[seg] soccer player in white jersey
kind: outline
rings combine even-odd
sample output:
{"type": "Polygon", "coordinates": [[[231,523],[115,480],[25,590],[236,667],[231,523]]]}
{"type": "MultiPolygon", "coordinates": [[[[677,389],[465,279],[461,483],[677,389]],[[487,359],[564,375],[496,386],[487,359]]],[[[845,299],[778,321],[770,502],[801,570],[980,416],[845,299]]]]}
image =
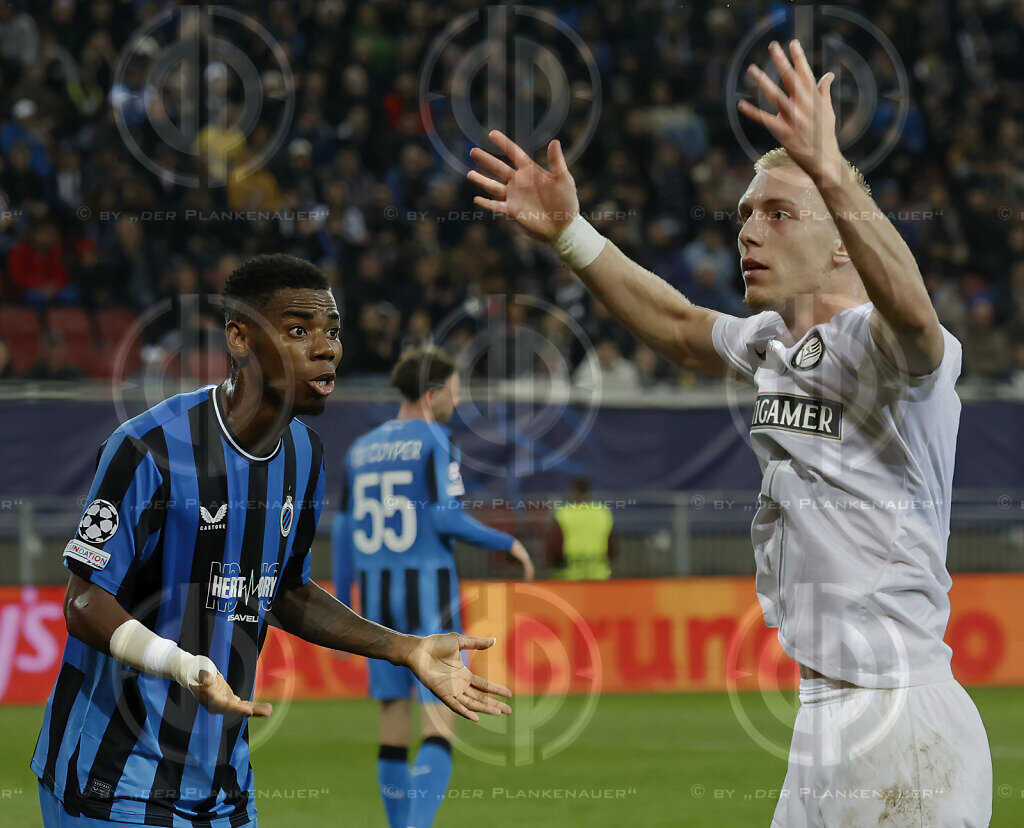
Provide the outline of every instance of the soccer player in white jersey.
{"type": "Polygon", "coordinates": [[[680,366],[705,373],[740,375],[756,385],[757,399],[749,436],[765,475],[753,527],[758,593],[767,625],[778,628],[781,647],[800,664],[800,701],[787,773],[772,826],[985,826],[991,817],[992,771],[987,737],[978,711],[950,671],[951,650],[944,642],[950,581],[945,565],[953,465],[960,406],[954,387],[961,365],[961,344],[940,325],[910,250],[872,199],[864,178],[844,159],[837,141],[829,73],[816,83],[800,43],[792,41],[788,55],[777,42],[769,47],[784,89],[754,65],[748,70],[778,114],[741,102],[740,111],[772,132],[783,146],[761,158],[741,202],[738,244],[750,317],[743,320],[697,307],[658,277],[631,261],[581,217],[575,187],[557,140],[548,145],[546,171],[504,134],[489,133],[510,164],[477,147],[471,154],[489,176],[473,170],[468,177],[488,193],[475,203],[514,220],[535,237],[551,244],[594,294],[636,336],[680,366]]]}

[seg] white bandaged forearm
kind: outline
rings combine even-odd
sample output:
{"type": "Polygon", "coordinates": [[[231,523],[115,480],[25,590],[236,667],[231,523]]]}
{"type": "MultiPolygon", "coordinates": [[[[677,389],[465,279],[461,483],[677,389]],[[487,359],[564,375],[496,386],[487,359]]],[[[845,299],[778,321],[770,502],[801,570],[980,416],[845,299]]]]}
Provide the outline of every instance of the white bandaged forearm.
{"type": "Polygon", "coordinates": [[[591,264],[600,254],[603,250],[607,241],[579,212],[573,220],[551,244],[554,249],[565,263],[576,273],[591,264]]]}
{"type": "Polygon", "coordinates": [[[212,660],[205,656],[192,654],[181,649],[172,641],[157,635],[136,619],[130,619],[118,627],[111,636],[109,647],[112,656],[136,669],[176,681],[180,685],[190,688],[200,684],[199,671],[205,671],[216,677],[218,671],[212,660]]]}

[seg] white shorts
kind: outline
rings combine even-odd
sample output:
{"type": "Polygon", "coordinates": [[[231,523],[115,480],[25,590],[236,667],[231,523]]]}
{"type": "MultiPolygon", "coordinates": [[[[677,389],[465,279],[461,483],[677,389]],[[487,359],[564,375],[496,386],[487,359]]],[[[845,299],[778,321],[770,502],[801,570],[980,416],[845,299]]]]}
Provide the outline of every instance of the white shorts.
{"type": "Polygon", "coordinates": [[[864,828],[871,826],[929,828],[979,828],[989,825],[992,809],[992,763],[986,732],[973,701],[955,679],[900,689],[872,689],[855,687],[827,679],[801,680],[800,705],[796,720],[787,773],[772,823],[773,828],[864,828]]]}

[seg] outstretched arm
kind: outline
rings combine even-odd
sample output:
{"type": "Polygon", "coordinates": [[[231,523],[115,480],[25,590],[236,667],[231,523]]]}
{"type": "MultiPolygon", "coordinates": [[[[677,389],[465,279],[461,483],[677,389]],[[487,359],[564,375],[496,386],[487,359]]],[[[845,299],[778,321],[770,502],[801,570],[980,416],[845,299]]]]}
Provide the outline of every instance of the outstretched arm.
{"type": "Polygon", "coordinates": [[[510,697],[511,691],[471,673],[461,661],[460,652],[466,649],[486,649],[493,645],[494,639],[476,638],[453,633],[423,637],[402,634],[361,617],[314,583],[308,582],[302,586],[280,591],[273,604],[273,615],[281,628],[313,644],[369,657],[384,659],[394,664],[407,667],[452,710],[473,721],[479,721],[478,713],[498,715],[511,713],[510,707],[487,694],[510,697]]]}
{"type": "Polygon", "coordinates": [[[447,503],[431,504],[430,511],[435,528],[440,534],[455,537],[469,544],[485,549],[494,549],[507,552],[522,565],[524,572],[524,580],[530,582],[534,580],[535,568],[528,552],[521,542],[501,531],[488,527],[466,513],[458,500],[453,499],[447,503]]]}
{"type": "MultiPolygon", "coordinates": [[[[684,368],[710,374],[723,373],[725,365],[713,347],[711,333],[717,313],[694,305],[670,285],[628,258],[610,241],[606,240],[599,256],[575,271],[587,287],[625,327],[654,350],[684,368]]],[[[474,203],[513,219],[533,237],[558,248],[578,216],[580,209],[574,181],[568,170],[559,142],[552,140],[547,149],[549,171],[535,163],[526,152],[500,131],[492,130],[488,136],[511,161],[511,165],[479,148],[472,149],[471,155],[489,175],[474,170],[468,173],[469,179],[486,191],[490,197],[476,196],[474,203]]]]}
{"type": "Polygon", "coordinates": [[[911,251],[897,230],[858,183],[855,173],[841,153],[836,134],[836,118],[829,93],[835,76],[829,73],[816,83],[800,43],[794,39],[790,45],[791,61],[777,41],[771,44],[770,51],[786,91],[781,90],[761,69],[753,65],[747,70],[779,112],[774,116],[745,101],[739,101],[740,112],[769,129],[797,164],[813,179],[837,228],[844,245],[874,305],[871,324],[873,338],[892,363],[913,375],[927,374],[936,368],[942,360],[944,345],[940,324],[911,251]]]}
{"type": "Polygon", "coordinates": [[[68,634],[104,654],[108,654],[137,669],[174,680],[191,691],[198,701],[212,713],[236,713],[247,716],[268,717],[273,713],[271,704],[242,700],[234,692],[209,658],[182,651],[173,641],[160,637],[131,616],[108,591],[72,573],[66,592],[64,610],[68,634]]]}

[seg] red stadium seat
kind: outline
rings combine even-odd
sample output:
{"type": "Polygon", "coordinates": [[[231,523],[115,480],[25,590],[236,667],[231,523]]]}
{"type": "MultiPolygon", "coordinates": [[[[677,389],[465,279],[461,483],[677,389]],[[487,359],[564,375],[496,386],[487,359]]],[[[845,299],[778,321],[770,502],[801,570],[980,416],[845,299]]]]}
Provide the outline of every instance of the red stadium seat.
{"type": "Polygon", "coordinates": [[[136,327],[137,316],[133,310],[122,308],[106,308],[96,312],[95,321],[103,346],[103,354],[105,361],[105,378],[117,374],[116,380],[129,377],[137,371],[141,365],[140,348],[143,343],[141,332],[136,327]]]}
{"type": "Polygon", "coordinates": [[[48,329],[62,334],[67,350],[68,362],[93,377],[102,377],[105,373],[105,362],[97,347],[92,322],[88,313],[80,308],[68,307],[51,309],[47,312],[46,319],[48,329]]]}
{"type": "Polygon", "coordinates": [[[229,365],[227,353],[211,350],[191,350],[186,352],[182,371],[183,375],[194,378],[205,383],[218,382],[227,376],[229,365]]]}
{"type": "Polygon", "coordinates": [[[85,310],[75,307],[55,308],[48,311],[46,315],[47,329],[61,333],[70,353],[82,348],[95,350],[96,345],[90,317],[85,310]]]}
{"type": "Polygon", "coordinates": [[[105,308],[96,312],[95,317],[96,325],[102,340],[108,347],[115,348],[127,336],[137,336],[134,328],[136,321],[136,315],[134,311],[124,308],[105,308]]]}
{"type": "Polygon", "coordinates": [[[37,313],[31,309],[15,306],[0,306],[0,334],[6,342],[15,371],[20,374],[25,372],[39,359],[41,328],[40,321],[37,313]]]}

